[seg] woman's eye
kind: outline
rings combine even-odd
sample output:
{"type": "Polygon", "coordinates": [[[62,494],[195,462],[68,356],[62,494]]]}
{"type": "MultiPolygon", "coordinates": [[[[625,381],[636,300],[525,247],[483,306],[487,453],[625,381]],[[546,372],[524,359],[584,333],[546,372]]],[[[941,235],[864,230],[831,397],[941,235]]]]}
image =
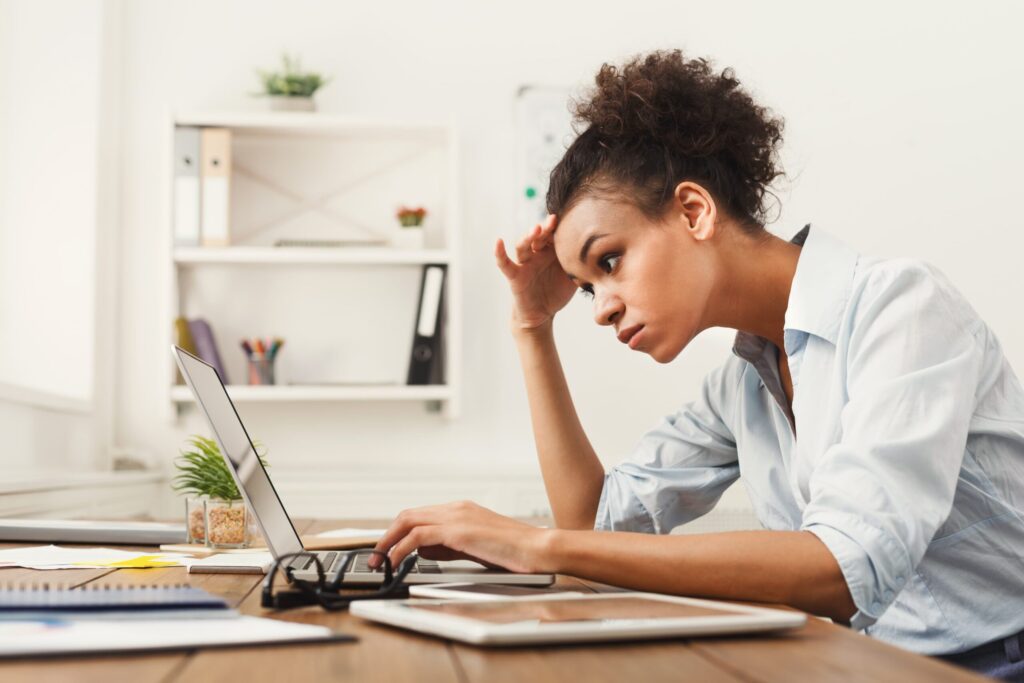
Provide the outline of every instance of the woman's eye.
{"type": "Polygon", "coordinates": [[[592,286],[588,285],[584,285],[580,287],[579,292],[584,298],[592,299],[594,295],[593,291],[592,286]]]}
{"type": "Polygon", "coordinates": [[[599,267],[607,273],[611,273],[617,266],[622,256],[618,254],[610,254],[603,257],[599,260],[599,267]]]}

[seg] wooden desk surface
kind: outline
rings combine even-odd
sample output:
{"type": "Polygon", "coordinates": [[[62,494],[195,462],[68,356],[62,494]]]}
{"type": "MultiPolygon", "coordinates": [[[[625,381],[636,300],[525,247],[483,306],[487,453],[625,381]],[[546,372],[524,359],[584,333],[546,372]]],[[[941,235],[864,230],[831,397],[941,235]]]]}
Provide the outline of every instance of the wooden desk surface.
{"type": "MultiPolygon", "coordinates": [[[[509,649],[488,649],[458,644],[363,621],[344,612],[330,613],[312,607],[286,612],[277,618],[324,625],[357,636],[359,642],[118,657],[78,657],[53,661],[25,660],[0,663],[0,680],[5,682],[90,681],[167,681],[285,680],[412,681],[464,682],[543,681],[661,681],[809,682],[898,680],[902,683],[989,680],[929,658],[912,654],[835,625],[811,617],[802,629],[778,636],[708,638],[640,643],[602,644],[509,649]]],[[[269,616],[259,605],[259,577],[250,575],[188,575],[183,568],[132,570],[63,570],[46,572],[2,567],[0,581],[55,581],[84,585],[186,582],[227,598],[244,614],[269,616]]],[[[373,523],[333,522],[298,523],[300,534],[344,526],[380,526],[373,523]]],[[[596,592],[615,589],[567,577],[559,577],[558,583],[596,592]]]]}

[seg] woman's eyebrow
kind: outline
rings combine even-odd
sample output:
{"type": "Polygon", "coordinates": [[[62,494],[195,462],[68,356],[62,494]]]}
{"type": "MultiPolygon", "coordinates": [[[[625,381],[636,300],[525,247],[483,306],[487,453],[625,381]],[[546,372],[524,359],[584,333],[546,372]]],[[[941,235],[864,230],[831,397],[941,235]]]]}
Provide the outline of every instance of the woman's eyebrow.
{"type": "Polygon", "coordinates": [[[598,234],[593,234],[588,237],[583,244],[579,254],[579,261],[585,264],[588,253],[593,243],[608,235],[605,233],[596,233],[598,234]]]}

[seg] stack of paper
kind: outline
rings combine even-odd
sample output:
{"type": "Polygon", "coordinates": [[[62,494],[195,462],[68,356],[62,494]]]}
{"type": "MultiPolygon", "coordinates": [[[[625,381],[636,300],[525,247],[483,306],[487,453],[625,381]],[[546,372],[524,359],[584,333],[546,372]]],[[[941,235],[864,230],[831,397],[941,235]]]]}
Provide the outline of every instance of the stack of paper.
{"type": "Polygon", "coordinates": [[[189,619],[40,621],[0,622],[0,657],[21,656],[35,656],[72,653],[95,654],[136,651],[155,651],[279,643],[284,642],[334,642],[353,638],[334,633],[326,627],[244,616],[231,618],[227,627],[224,619],[189,619]]]}
{"type": "Polygon", "coordinates": [[[238,554],[217,554],[200,559],[191,560],[188,564],[188,570],[189,574],[200,573],[258,574],[264,574],[268,571],[274,560],[270,552],[259,552],[261,553],[238,554]]]}
{"type": "Polygon", "coordinates": [[[144,568],[186,566],[193,558],[180,554],[155,553],[119,550],[107,548],[68,548],[51,545],[0,550],[0,567],[20,567],[39,570],[97,568],[144,568]]]}

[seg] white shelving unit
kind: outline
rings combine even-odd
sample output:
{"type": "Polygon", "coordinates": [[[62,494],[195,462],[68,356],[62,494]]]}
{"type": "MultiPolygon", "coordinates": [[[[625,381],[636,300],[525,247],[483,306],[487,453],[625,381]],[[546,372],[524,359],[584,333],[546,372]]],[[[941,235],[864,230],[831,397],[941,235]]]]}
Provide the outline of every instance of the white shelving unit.
{"type": "MultiPolygon", "coordinates": [[[[452,398],[451,387],[444,385],[410,386],[385,386],[363,385],[341,386],[305,386],[297,385],[275,386],[257,386],[233,385],[228,388],[229,395],[234,401],[243,402],[300,401],[337,401],[342,400],[390,401],[403,400],[430,401],[446,401],[452,398]]],[[[178,402],[189,402],[193,400],[189,389],[184,386],[174,386],[172,390],[172,399],[178,402]]]]}
{"type": "Polygon", "coordinates": [[[179,247],[174,250],[174,261],[179,266],[210,264],[302,265],[307,264],[371,265],[387,265],[448,264],[451,260],[450,252],[443,249],[402,250],[385,247],[313,248],[244,247],[222,248],[179,247]]]}
{"type": "MultiPolygon", "coordinates": [[[[277,112],[238,113],[194,112],[169,117],[166,139],[165,228],[167,294],[162,321],[173,341],[175,317],[204,317],[210,322],[230,379],[246,376],[238,343],[241,338],[279,336],[286,338],[279,363],[292,362],[281,384],[266,387],[228,383],[229,395],[238,402],[362,401],[421,401],[450,419],[459,413],[461,339],[461,266],[459,259],[458,139],[452,124],[374,121],[311,113],[277,112]],[[232,130],[231,224],[232,244],[226,247],[173,246],[173,147],[175,126],[222,127],[232,130]],[[445,264],[445,385],[404,385],[422,265],[445,264]],[[397,204],[422,204],[428,208],[424,248],[410,249],[387,246],[273,247],[275,239],[337,238],[386,240],[398,230],[393,214],[397,204]]],[[[175,383],[177,373],[167,346],[157,350],[167,378],[167,393],[173,416],[193,401],[188,388],[175,383]]]]}

